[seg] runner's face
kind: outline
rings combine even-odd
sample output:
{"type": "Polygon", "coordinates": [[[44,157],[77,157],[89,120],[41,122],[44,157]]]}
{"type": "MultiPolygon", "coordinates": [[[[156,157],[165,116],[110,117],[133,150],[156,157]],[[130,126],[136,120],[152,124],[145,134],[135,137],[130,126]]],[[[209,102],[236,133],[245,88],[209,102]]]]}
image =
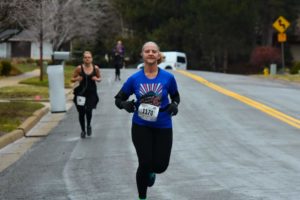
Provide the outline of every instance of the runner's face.
{"type": "Polygon", "coordinates": [[[150,66],[158,64],[157,63],[157,61],[160,57],[159,51],[157,46],[155,44],[151,43],[147,44],[146,44],[143,49],[142,54],[142,55],[145,65],[150,65],[150,66]]]}
{"type": "Polygon", "coordinates": [[[89,53],[85,53],[83,59],[84,64],[91,64],[93,60],[92,57],[93,56],[89,53]]]}

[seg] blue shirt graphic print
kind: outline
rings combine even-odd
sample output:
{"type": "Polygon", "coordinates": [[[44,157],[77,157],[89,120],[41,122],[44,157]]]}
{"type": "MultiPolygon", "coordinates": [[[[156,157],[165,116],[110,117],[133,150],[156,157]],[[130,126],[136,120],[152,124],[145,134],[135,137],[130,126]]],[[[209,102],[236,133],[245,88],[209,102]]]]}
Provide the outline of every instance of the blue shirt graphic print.
{"type": "Polygon", "coordinates": [[[160,83],[152,83],[148,84],[140,84],[140,87],[139,92],[141,97],[140,98],[140,103],[145,103],[157,106],[160,106],[161,102],[162,90],[162,84],[160,83]]]}
{"type": "MultiPolygon", "coordinates": [[[[136,99],[136,107],[138,108],[141,103],[146,103],[157,106],[163,109],[165,109],[168,105],[170,103],[169,96],[175,94],[177,91],[177,84],[175,80],[174,75],[160,68],[158,74],[154,79],[150,79],[144,75],[144,70],[140,70],[128,78],[122,87],[122,91],[129,96],[135,93],[136,99]]],[[[137,111],[135,111],[132,119],[134,123],[151,127],[162,128],[172,128],[172,122],[170,114],[164,111],[163,112],[159,112],[157,120],[154,122],[144,120],[139,117],[137,111]]]]}

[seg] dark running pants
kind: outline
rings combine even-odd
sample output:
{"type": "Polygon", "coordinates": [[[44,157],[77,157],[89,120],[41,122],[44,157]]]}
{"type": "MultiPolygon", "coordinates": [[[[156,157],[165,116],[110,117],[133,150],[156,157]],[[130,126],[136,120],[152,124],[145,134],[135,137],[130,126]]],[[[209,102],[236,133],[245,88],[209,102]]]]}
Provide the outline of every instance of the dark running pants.
{"type": "Polygon", "coordinates": [[[120,66],[116,66],[118,67],[115,67],[115,76],[116,78],[120,78],[120,66]]]}
{"type": "Polygon", "coordinates": [[[133,123],[132,128],[132,140],[136,150],[138,158],[139,164],[136,174],[137,190],[138,188],[139,198],[146,198],[147,194],[147,186],[149,177],[149,173],[160,173],[164,172],[167,168],[169,164],[170,157],[172,145],[172,128],[154,128],[142,126],[133,123]]]}
{"type": "Polygon", "coordinates": [[[81,128],[82,132],[86,132],[85,129],[85,116],[87,121],[87,126],[90,127],[91,125],[92,113],[92,109],[89,109],[85,106],[77,106],[77,108],[79,115],[79,121],[81,128]]]}

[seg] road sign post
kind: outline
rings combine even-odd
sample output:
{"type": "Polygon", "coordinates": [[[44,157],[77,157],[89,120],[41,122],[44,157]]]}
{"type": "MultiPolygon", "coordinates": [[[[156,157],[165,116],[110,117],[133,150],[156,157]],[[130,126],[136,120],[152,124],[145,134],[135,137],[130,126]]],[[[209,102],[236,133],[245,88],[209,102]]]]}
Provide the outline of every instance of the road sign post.
{"type": "Polygon", "coordinates": [[[287,38],[287,36],[285,32],[290,25],[289,21],[284,18],[283,16],[279,16],[277,20],[273,23],[273,27],[279,32],[277,38],[279,43],[280,41],[281,45],[282,61],[282,68],[283,74],[285,70],[285,66],[284,49],[284,42],[286,42],[287,38]]]}
{"type": "Polygon", "coordinates": [[[285,56],[284,51],[284,42],[286,42],[287,38],[286,33],[278,33],[278,38],[277,36],[278,42],[282,43],[281,44],[281,48],[282,62],[282,68],[284,74],[285,68],[285,58],[284,54],[285,56]]]}
{"type": "Polygon", "coordinates": [[[281,46],[282,60],[282,70],[284,75],[285,69],[285,58],[284,54],[285,56],[284,51],[284,42],[281,42],[281,46]]]}

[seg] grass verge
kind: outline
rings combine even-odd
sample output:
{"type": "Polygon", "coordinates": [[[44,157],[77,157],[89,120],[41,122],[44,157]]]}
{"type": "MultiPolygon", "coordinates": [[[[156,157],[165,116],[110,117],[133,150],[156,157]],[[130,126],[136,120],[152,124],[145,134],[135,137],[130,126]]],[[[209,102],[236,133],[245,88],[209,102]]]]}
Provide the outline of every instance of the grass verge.
{"type": "Polygon", "coordinates": [[[10,86],[1,88],[0,93],[0,99],[9,100],[20,100],[18,101],[29,100],[34,101],[36,97],[37,96],[38,96],[42,99],[41,100],[49,100],[48,87],[44,87],[31,85],[19,85],[17,86],[10,86]]]}
{"type": "MultiPolygon", "coordinates": [[[[48,77],[46,73],[43,77],[43,81],[40,81],[39,77],[35,77],[24,80],[19,83],[31,85],[40,86],[48,87],[49,83],[48,82],[48,77]]],[[[72,76],[74,68],[73,66],[65,66],[64,69],[64,84],[65,88],[69,88],[71,87],[71,83],[70,80],[72,76]]]]}
{"type": "Polygon", "coordinates": [[[258,75],[258,77],[263,78],[274,80],[281,80],[285,81],[290,82],[300,83],[300,74],[294,74],[296,75],[288,74],[279,74],[275,75],[270,75],[266,76],[262,75],[258,75]]]}
{"type": "Polygon", "coordinates": [[[40,103],[24,102],[0,102],[0,117],[1,115],[0,122],[0,136],[1,136],[15,129],[21,124],[30,116],[32,115],[32,113],[41,108],[45,106],[44,105],[40,103]]]}
{"type": "Polygon", "coordinates": [[[36,69],[39,69],[39,65],[38,67],[36,63],[18,63],[17,65],[16,63],[16,68],[17,68],[23,73],[32,71],[36,69]]]}
{"type": "MultiPolygon", "coordinates": [[[[2,87],[0,91],[0,100],[12,100],[15,102],[0,102],[0,136],[15,129],[27,118],[32,115],[33,112],[43,107],[43,105],[35,101],[37,96],[38,100],[45,101],[49,101],[48,82],[48,77],[46,73],[43,77],[43,81],[39,81],[39,77],[35,77],[31,78],[21,81],[22,85],[11,86],[7,87],[2,87]]],[[[74,70],[74,66],[65,66],[64,70],[65,88],[70,88],[71,84],[70,80],[74,70]]],[[[37,67],[31,64],[25,64],[21,65],[17,65],[21,72],[26,72],[31,71],[37,68],[37,67]]]]}

